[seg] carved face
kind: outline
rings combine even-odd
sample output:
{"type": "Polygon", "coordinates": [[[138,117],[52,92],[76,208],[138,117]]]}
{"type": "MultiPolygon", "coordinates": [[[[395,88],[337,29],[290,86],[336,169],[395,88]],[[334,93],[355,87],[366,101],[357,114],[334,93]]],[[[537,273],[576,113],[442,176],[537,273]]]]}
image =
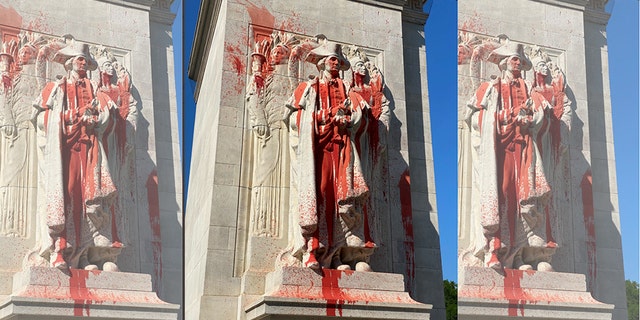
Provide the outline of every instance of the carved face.
{"type": "Polygon", "coordinates": [[[86,68],[87,62],[85,57],[81,55],[74,57],[72,63],[72,70],[76,72],[81,76],[85,76],[86,74],[86,68]]]}
{"type": "Polygon", "coordinates": [[[507,70],[513,72],[517,72],[518,74],[521,70],[521,61],[519,56],[515,55],[509,58],[507,62],[507,70]]]}
{"type": "Polygon", "coordinates": [[[114,69],[112,63],[109,61],[107,61],[102,64],[100,69],[101,69],[102,72],[110,76],[113,76],[114,74],[114,69]]]}
{"type": "Polygon", "coordinates": [[[286,56],[286,50],[282,47],[280,46],[276,46],[271,52],[270,58],[273,65],[282,64],[287,57],[286,56]]]}
{"type": "Polygon", "coordinates": [[[353,68],[354,72],[360,75],[366,75],[367,71],[367,69],[363,61],[357,61],[354,66],[353,68]]]}
{"type": "Polygon", "coordinates": [[[535,69],[536,72],[546,76],[547,75],[549,74],[549,69],[547,65],[544,61],[541,61],[536,64],[535,69]]]}
{"type": "Polygon", "coordinates": [[[338,72],[339,70],[339,66],[340,62],[338,58],[335,56],[330,56],[328,57],[327,57],[324,64],[325,68],[325,70],[333,73],[334,72],[338,72]]]}
{"type": "Polygon", "coordinates": [[[18,52],[18,63],[21,65],[25,65],[30,63],[35,56],[35,50],[31,47],[27,46],[23,46],[18,52]]]}

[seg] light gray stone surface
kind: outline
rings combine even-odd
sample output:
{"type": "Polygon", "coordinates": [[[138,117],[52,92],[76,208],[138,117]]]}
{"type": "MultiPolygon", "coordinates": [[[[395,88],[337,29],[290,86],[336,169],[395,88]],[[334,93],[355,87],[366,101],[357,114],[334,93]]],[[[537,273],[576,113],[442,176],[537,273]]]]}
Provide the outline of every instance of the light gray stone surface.
{"type": "Polygon", "coordinates": [[[284,267],[267,275],[266,294],[246,307],[247,319],[326,319],[337,316],[361,319],[429,319],[431,305],[422,304],[415,301],[404,291],[404,283],[402,275],[386,273],[342,271],[323,269],[320,274],[308,268],[284,267]]]}
{"type": "Polygon", "coordinates": [[[0,319],[69,319],[80,316],[102,319],[177,319],[180,306],[176,304],[169,304],[159,299],[156,293],[152,291],[151,276],[136,273],[72,270],[70,276],[55,268],[32,267],[16,274],[14,278],[14,287],[12,295],[3,299],[0,303],[0,319]]]}
{"type": "Polygon", "coordinates": [[[460,319],[506,319],[512,317],[521,317],[531,319],[611,319],[614,305],[602,303],[594,299],[587,289],[585,276],[581,274],[556,272],[526,271],[506,269],[501,273],[489,268],[477,267],[461,267],[458,291],[458,315],[460,319]]]}

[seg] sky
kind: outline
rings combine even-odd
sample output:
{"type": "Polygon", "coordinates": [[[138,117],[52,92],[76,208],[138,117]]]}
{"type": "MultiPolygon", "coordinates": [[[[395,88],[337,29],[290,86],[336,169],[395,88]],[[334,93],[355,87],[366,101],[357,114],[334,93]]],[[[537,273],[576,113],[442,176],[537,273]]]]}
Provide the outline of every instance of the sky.
{"type": "MultiPolygon", "coordinates": [[[[429,0],[424,7],[430,14],[425,27],[428,78],[437,204],[444,279],[457,280],[457,110],[455,103],[457,95],[457,0],[429,0]]],[[[625,278],[639,282],[638,246],[639,208],[638,204],[639,160],[638,154],[639,138],[638,61],[638,0],[610,0],[606,8],[611,14],[607,30],[612,109],[619,205],[622,232],[625,278]]],[[[187,195],[193,122],[195,111],[193,97],[195,82],[187,77],[187,69],[200,0],[175,0],[174,7],[184,9],[183,38],[179,32],[174,30],[176,65],[176,75],[183,74],[183,140],[184,194],[187,195]],[[179,60],[177,52],[182,40],[184,41],[183,61],[179,60]]]]}

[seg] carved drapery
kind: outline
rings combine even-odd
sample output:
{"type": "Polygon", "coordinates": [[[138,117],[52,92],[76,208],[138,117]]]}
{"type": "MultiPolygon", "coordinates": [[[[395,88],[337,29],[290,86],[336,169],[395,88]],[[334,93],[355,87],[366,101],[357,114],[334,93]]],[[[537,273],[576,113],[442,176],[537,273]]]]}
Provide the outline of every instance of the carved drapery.
{"type": "MultiPolygon", "coordinates": [[[[250,237],[286,237],[290,246],[280,256],[278,263],[286,265],[300,265],[308,243],[303,238],[305,213],[301,211],[307,206],[301,196],[303,190],[313,183],[319,169],[314,169],[314,151],[309,149],[303,152],[300,147],[301,139],[310,139],[297,127],[303,112],[292,106],[292,94],[306,85],[302,76],[318,79],[316,67],[309,59],[311,52],[329,42],[324,35],[309,37],[276,31],[270,34],[257,31],[250,54],[251,68],[247,90],[247,105],[252,137],[250,146],[245,146],[245,150],[251,150],[251,192],[249,226],[250,237]],[[281,228],[288,225],[288,231],[283,233],[281,228]]],[[[373,247],[364,248],[365,243],[373,244],[372,238],[383,230],[384,219],[380,219],[378,212],[386,212],[388,208],[386,193],[388,187],[386,151],[386,138],[389,114],[388,102],[383,92],[385,88],[381,72],[375,62],[376,52],[345,46],[343,58],[349,66],[339,72],[346,94],[361,97],[364,109],[362,133],[354,145],[359,158],[357,166],[362,167],[368,187],[366,201],[358,205],[356,219],[332,226],[318,226],[320,234],[343,228],[347,235],[345,241],[349,243],[349,235],[361,238],[363,248],[344,255],[360,256],[360,258],[342,257],[346,260],[368,261],[368,257],[373,251],[373,247]],[[366,210],[368,219],[361,212],[366,210]]],[[[314,105],[308,104],[309,112],[313,113],[314,105]]],[[[320,93],[316,91],[318,99],[322,99],[320,93]]],[[[340,250],[327,248],[336,252],[340,250]]]]}
{"type": "Polygon", "coordinates": [[[122,64],[125,53],[96,45],[83,45],[88,49],[83,53],[89,66],[98,59],[101,63],[90,68],[84,80],[78,79],[70,90],[69,74],[65,70],[62,52],[82,45],[71,36],[59,37],[22,30],[10,41],[3,43],[2,60],[8,62],[3,65],[0,143],[0,235],[27,238],[35,236],[36,249],[28,255],[27,263],[34,265],[53,265],[57,249],[69,267],[84,267],[92,261],[115,262],[117,254],[128,241],[125,236],[127,211],[135,206],[133,198],[135,172],[133,146],[137,112],[136,102],[131,95],[131,76],[122,64]],[[82,180],[83,193],[99,192],[106,182],[113,184],[115,199],[97,198],[109,205],[89,201],[83,204],[89,216],[88,233],[70,215],[67,197],[59,198],[66,204],[55,205],[55,192],[51,193],[52,188],[69,192],[64,177],[58,183],[48,179],[52,176],[66,177],[67,156],[61,142],[55,144],[51,139],[54,109],[59,108],[66,122],[57,124],[61,133],[68,132],[67,123],[75,123],[64,110],[88,97],[94,97],[95,114],[90,116],[87,110],[80,116],[94,123],[81,131],[84,137],[90,137],[101,131],[99,141],[86,138],[89,148],[100,145],[100,151],[89,157],[87,167],[103,167],[95,178],[102,180],[101,185],[91,186],[91,180],[82,180]],[[69,240],[67,250],[52,238],[52,233],[74,234],[73,249],[69,240]],[[66,217],[61,230],[51,231],[52,218],[56,216],[66,217]],[[86,95],[73,101],[67,98],[76,93],[80,82],[86,95]],[[84,248],[98,248],[106,245],[111,248],[103,252],[94,249],[81,253],[69,253],[84,248]],[[58,164],[50,162],[52,153],[58,153],[58,164]],[[34,219],[36,231],[28,229],[34,219]],[[109,68],[109,74],[105,74],[105,68],[109,68]],[[77,228],[73,232],[66,228],[77,228]]]}
{"type": "Polygon", "coordinates": [[[499,77],[495,64],[501,64],[501,70],[506,70],[506,58],[498,54],[517,46],[505,36],[490,37],[462,31],[459,35],[458,60],[460,73],[459,94],[471,98],[468,104],[459,106],[459,230],[460,260],[463,265],[481,265],[493,267],[550,269],[549,264],[557,246],[563,244],[561,225],[558,214],[570,210],[569,162],[568,147],[572,113],[571,104],[565,93],[566,86],[564,74],[558,64],[563,62],[562,54],[553,50],[532,45],[516,44],[522,50],[518,54],[511,52],[527,65],[518,77],[523,85],[518,89],[515,80],[509,80],[511,73],[506,71],[499,77]],[[510,165],[516,166],[515,170],[531,176],[515,180],[517,204],[509,204],[507,172],[510,165]],[[509,126],[517,126],[514,132],[521,149],[513,150],[500,147],[506,140],[500,140],[509,126]],[[512,120],[502,118],[507,110],[520,110],[512,120]],[[512,105],[518,99],[522,99],[527,107],[512,105]],[[513,96],[519,89],[522,93],[522,98],[513,96]],[[504,160],[512,156],[516,159],[514,163],[504,160]]]}

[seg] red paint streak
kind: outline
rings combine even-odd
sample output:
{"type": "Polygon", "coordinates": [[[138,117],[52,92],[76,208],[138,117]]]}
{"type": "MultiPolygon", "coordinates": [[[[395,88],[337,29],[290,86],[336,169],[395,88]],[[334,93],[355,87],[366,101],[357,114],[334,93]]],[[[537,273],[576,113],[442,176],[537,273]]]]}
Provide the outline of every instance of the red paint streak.
{"type": "MultiPolygon", "coordinates": [[[[527,301],[525,298],[525,294],[520,284],[522,278],[525,271],[512,269],[504,269],[505,274],[504,281],[504,294],[505,298],[509,300],[508,309],[508,316],[518,316],[518,309],[520,312],[520,316],[524,316],[524,306],[527,301]]],[[[535,271],[527,271],[532,273],[535,271]]]]}
{"type": "Polygon", "coordinates": [[[162,244],[161,239],[160,216],[157,169],[154,168],[152,172],[150,173],[146,183],[147,193],[147,197],[149,208],[149,220],[152,233],[152,249],[154,265],[154,282],[153,280],[154,287],[154,291],[159,292],[160,290],[160,281],[162,278],[162,244]]]}
{"type": "Polygon", "coordinates": [[[89,271],[77,269],[70,269],[71,275],[69,279],[69,293],[70,297],[74,300],[74,316],[84,316],[84,311],[86,311],[86,316],[90,316],[90,306],[93,300],[90,292],[86,284],[90,272],[99,273],[101,271],[89,271]]]}
{"type": "Polygon", "coordinates": [[[327,301],[326,314],[328,316],[336,316],[336,310],[341,317],[342,315],[342,308],[345,302],[351,303],[356,301],[349,301],[346,295],[339,286],[339,281],[344,273],[349,276],[354,271],[344,271],[328,269],[322,269],[323,273],[322,280],[322,298],[327,301]]]}
{"type": "MultiPolygon", "coordinates": [[[[14,9],[11,7],[5,7],[1,5],[0,6],[0,21],[2,21],[2,24],[8,26],[16,28],[21,28],[22,26],[22,18],[18,12],[14,9]]],[[[6,39],[0,39],[4,41],[6,39]]]]}
{"type": "Polygon", "coordinates": [[[407,276],[407,291],[411,294],[413,291],[413,283],[415,275],[414,252],[413,216],[411,201],[411,193],[409,169],[407,168],[401,176],[398,185],[400,193],[400,197],[402,220],[405,236],[404,247],[405,251],[406,267],[405,273],[407,276]]]}
{"type": "Polygon", "coordinates": [[[268,9],[263,6],[259,7],[251,2],[246,0],[246,7],[250,17],[251,23],[257,25],[268,28],[273,29],[275,25],[275,18],[268,9]]]}
{"type": "Polygon", "coordinates": [[[583,213],[585,229],[587,236],[587,251],[588,277],[587,276],[589,292],[592,290],[596,280],[596,268],[597,264],[596,255],[596,239],[594,219],[593,192],[592,194],[592,174],[591,169],[587,169],[583,176],[581,184],[582,193],[583,213]]]}

